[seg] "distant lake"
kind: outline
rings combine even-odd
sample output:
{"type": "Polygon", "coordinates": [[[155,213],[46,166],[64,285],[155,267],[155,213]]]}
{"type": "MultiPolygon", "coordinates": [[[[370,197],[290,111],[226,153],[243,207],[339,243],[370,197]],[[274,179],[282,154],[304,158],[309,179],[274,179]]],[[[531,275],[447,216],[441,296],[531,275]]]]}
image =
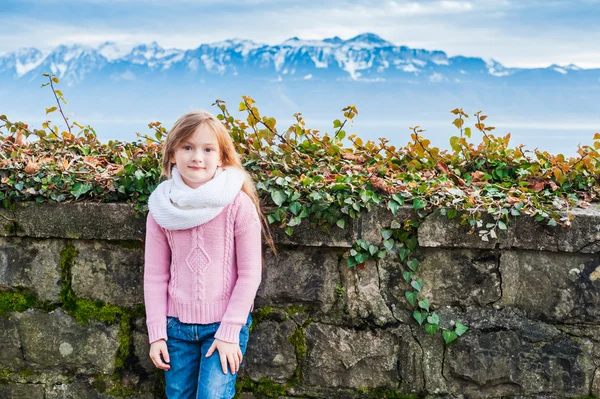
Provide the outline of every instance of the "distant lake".
{"type": "MultiPolygon", "coordinates": [[[[536,148],[555,154],[561,153],[566,156],[576,156],[577,145],[593,145],[592,139],[595,132],[600,132],[600,120],[598,123],[572,124],[562,122],[554,124],[547,122],[537,124],[529,122],[499,123],[495,124],[496,129],[489,133],[499,136],[505,136],[509,131],[511,134],[511,147],[524,143],[526,149],[532,150],[536,148]]],[[[372,140],[379,144],[378,137],[386,137],[389,141],[388,145],[403,146],[410,140],[410,132],[409,127],[416,124],[405,121],[362,120],[358,117],[351,126],[346,129],[347,135],[354,133],[364,141],[372,140]]],[[[105,142],[109,140],[134,141],[137,137],[135,133],[151,133],[146,124],[154,120],[115,120],[111,121],[93,120],[85,121],[95,128],[100,140],[105,142]]],[[[459,131],[451,123],[452,117],[446,121],[418,122],[419,126],[426,131],[420,134],[432,141],[432,145],[445,149],[450,149],[449,140],[452,135],[459,135],[459,131]]],[[[306,119],[306,127],[318,130],[332,134],[332,121],[306,119]]],[[[293,121],[280,119],[277,123],[278,131],[285,131],[293,121]]],[[[482,135],[470,124],[472,131],[472,137],[469,141],[475,143],[480,142],[482,135]]],[[[168,128],[175,121],[161,121],[168,128]]]]}

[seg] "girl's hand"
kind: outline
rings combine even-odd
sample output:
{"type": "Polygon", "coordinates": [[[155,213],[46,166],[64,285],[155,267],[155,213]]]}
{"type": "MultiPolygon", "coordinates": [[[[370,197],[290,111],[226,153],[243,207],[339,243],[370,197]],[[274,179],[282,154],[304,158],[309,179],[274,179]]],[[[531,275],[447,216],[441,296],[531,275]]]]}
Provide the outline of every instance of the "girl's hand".
{"type": "Polygon", "coordinates": [[[228,362],[233,375],[235,373],[239,370],[239,366],[242,361],[243,356],[240,348],[239,344],[226,342],[215,338],[213,342],[206,355],[206,357],[210,357],[216,348],[219,352],[221,363],[224,374],[227,374],[227,362],[228,362]]]}
{"type": "Polygon", "coordinates": [[[170,362],[166,341],[162,339],[152,343],[150,349],[150,357],[156,367],[163,370],[169,370],[171,365],[165,364],[170,362]],[[165,362],[163,362],[161,358],[161,353],[163,358],[165,362]]]}

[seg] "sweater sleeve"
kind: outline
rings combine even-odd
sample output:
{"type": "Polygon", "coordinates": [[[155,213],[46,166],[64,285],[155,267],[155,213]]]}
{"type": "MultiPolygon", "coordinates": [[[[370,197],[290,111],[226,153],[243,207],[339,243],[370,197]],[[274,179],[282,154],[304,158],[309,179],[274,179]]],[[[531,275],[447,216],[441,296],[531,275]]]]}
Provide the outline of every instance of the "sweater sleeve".
{"type": "Polygon", "coordinates": [[[148,213],[146,225],[145,255],[144,270],[144,298],[146,313],[146,320],[149,339],[150,343],[163,339],[167,340],[166,327],[167,297],[168,286],[170,278],[170,274],[171,252],[166,234],[163,228],[159,226],[150,213],[148,213]]]}
{"type": "Polygon", "coordinates": [[[216,339],[232,343],[239,343],[239,336],[241,328],[246,322],[262,278],[261,247],[261,226],[256,208],[248,196],[242,192],[240,200],[240,205],[235,218],[234,227],[235,231],[234,236],[237,266],[237,278],[225,312],[215,336],[216,339]]]}

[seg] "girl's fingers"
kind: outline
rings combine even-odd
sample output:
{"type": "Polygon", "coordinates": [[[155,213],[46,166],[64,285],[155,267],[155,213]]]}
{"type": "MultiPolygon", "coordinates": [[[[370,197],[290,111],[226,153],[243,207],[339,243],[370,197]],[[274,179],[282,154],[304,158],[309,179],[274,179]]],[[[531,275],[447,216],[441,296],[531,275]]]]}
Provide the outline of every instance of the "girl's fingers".
{"type": "Polygon", "coordinates": [[[168,363],[170,362],[170,359],[167,347],[164,347],[162,350],[162,354],[165,362],[168,363]]]}
{"type": "Polygon", "coordinates": [[[224,374],[227,374],[227,358],[224,354],[220,356],[221,363],[222,369],[224,374]]]}

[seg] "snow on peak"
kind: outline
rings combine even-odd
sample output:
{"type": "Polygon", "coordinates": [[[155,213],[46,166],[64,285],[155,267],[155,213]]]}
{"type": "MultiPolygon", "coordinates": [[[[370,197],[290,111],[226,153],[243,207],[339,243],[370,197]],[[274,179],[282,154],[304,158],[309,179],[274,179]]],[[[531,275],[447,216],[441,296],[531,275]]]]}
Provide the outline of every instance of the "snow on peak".
{"type": "Polygon", "coordinates": [[[131,46],[127,46],[119,45],[114,42],[108,41],[97,47],[97,52],[109,61],[113,61],[121,58],[125,56],[130,53],[132,49],[131,46]]]}
{"type": "Polygon", "coordinates": [[[500,77],[507,76],[511,74],[511,71],[498,62],[492,59],[485,59],[484,61],[488,70],[488,73],[493,76],[500,77]]]}
{"type": "Polygon", "coordinates": [[[213,47],[225,49],[231,49],[237,52],[241,53],[242,57],[246,57],[251,51],[265,46],[264,44],[254,42],[251,40],[235,38],[219,42],[212,43],[211,46],[213,47]]]}
{"type": "Polygon", "coordinates": [[[367,48],[365,49],[380,47],[393,46],[393,44],[383,39],[379,36],[375,34],[371,33],[365,33],[356,36],[350,39],[343,42],[343,44],[356,48],[367,48]]]}

